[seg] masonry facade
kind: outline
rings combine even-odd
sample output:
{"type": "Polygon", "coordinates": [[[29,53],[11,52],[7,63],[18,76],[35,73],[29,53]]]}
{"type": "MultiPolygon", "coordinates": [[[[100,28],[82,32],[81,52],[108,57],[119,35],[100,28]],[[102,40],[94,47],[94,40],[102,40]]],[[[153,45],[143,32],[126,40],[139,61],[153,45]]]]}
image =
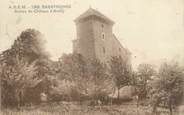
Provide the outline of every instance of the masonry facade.
{"type": "Polygon", "coordinates": [[[77,18],[76,17],[75,21],[77,32],[77,39],[73,40],[73,53],[78,53],[84,56],[85,58],[90,59],[98,59],[103,62],[108,62],[111,58],[113,56],[120,56],[124,59],[129,61],[131,55],[129,51],[121,45],[121,44],[113,33],[112,28],[114,24],[114,22],[110,19],[105,16],[96,10],[91,8],[88,9],[88,10],[77,18]]]}

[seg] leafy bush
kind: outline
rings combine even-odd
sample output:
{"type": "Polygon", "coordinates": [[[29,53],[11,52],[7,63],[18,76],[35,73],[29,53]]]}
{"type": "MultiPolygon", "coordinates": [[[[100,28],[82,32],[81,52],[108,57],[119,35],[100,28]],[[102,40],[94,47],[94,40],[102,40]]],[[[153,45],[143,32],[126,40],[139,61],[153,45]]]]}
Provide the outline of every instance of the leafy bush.
{"type": "Polygon", "coordinates": [[[153,107],[153,112],[156,112],[156,108],[159,106],[163,106],[169,109],[170,110],[170,114],[172,115],[173,111],[174,108],[175,110],[175,106],[181,104],[180,102],[181,102],[183,96],[184,76],[183,69],[176,63],[169,64],[167,63],[163,63],[160,68],[159,71],[159,78],[157,78],[153,84],[153,86],[151,92],[151,100],[153,107]]]}

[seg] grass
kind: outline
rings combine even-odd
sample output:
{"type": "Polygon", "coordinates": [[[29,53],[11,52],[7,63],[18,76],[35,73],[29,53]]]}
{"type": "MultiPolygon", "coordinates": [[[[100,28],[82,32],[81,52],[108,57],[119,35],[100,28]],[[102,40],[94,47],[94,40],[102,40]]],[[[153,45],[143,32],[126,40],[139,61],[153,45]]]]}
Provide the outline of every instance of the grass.
{"type": "MultiPolygon", "coordinates": [[[[119,105],[99,106],[88,106],[84,105],[68,104],[56,104],[48,105],[45,104],[45,105],[34,106],[30,107],[24,107],[19,110],[14,109],[6,109],[1,111],[1,115],[152,115],[151,112],[151,108],[143,106],[137,108],[136,105],[119,105]]],[[[169,112],[166,110],[160,109],[159,115],[169,115],[169,112]]],[[[175,113],[174,115],[176,115],[175,113]]]]}

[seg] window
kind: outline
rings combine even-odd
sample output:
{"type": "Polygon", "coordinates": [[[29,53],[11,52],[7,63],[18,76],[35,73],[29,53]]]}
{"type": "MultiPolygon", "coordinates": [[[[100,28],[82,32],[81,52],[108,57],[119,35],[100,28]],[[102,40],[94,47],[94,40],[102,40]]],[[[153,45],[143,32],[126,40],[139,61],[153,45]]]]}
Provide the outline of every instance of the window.
{"type": "Polygon", "coordinates": [[[104,28],[104,24],[101,24],[102,30],[104,28]]]}
{"type": "Polygon", "coordinates": [[[106,33],[102,32],[102,39],[105,39],[105,34],[106,33]]]}
{"type": "Polygon", "coordinates": [[[104,26],[104,24],[101,24],[102,32],[102,39],[105,39],[104,26]]]}
{"type": "Polygon", "coordinates": [[[104,55],[105,53],[105,48],[103,46],[103,50],[102,48],[104,55]]]}
{"type": "Polygon", "coordinates": [[[105,33],[103,32],[101,33],[102,39],[105,39],[105,33]]]}
{"type": "Polygon", "coordinates": [[[119,48],[119,51],[121,51],[121,48],[119,48]]]}

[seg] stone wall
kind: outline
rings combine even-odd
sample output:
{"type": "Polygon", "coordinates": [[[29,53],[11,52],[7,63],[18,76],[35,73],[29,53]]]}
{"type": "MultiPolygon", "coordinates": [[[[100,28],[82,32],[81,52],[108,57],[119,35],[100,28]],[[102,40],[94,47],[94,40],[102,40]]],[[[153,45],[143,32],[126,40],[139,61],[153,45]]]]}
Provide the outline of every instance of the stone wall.
{"type": "Polygon", "coordinates": [[[78,50],[76,52],[81,54],[86,58],[92,59],[95,58],[94,44],[94,40],[93,37],[94,39],[92,24],[92,20],[86,20],[82,22],[76,24],[77,28],[77,40],[76,44],[77,43],[75,46],[77,47],[74,47],[78,50]]]}
{"type": "Polygon", "coordinates": [[[130,54],[127,49],[124,48],[113,33],[112,30],[112,28],[113,24],[109,23],[106,21],[96,16],[90,16],[88,17],[83,19],[76,23],[77,31],[77,39],[73,41],[73,50],[74,52],[82,54],[85,58],[89,59],[93,59],[96,58],[106,63],[107,62],[111,59],[112,56],[121,56],[123,59],[128,60],[129,60],[130,56],[130,54]]]}

